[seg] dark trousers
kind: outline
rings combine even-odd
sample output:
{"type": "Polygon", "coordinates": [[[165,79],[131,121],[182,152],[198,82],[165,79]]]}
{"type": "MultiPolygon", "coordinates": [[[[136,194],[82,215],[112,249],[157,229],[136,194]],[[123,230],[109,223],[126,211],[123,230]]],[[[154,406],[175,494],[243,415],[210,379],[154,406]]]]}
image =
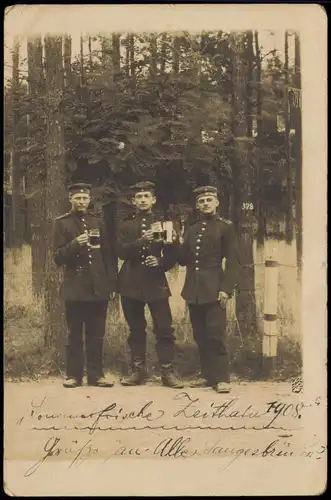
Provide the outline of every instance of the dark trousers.
{"type": "Polygon", "coordinates": [[[84,371],[83,334],[83,327],[85,324],[86,365],[88,382],[92,382],[103,375],[102,364],[103,338],[104,338],[108,301],[65,301],[66,320],[68,328],[68,332],[66,348],[66,369],[68,378],[75,378],[81,381],[84,371]]]}
{"type": "Polygon", "coordinates": [[[193,332],[194,338],[198,346],[200,358],[202,375],[213,384],[220,382],[229,382],[229,364],[226,340],[226,310],[221,308],[219,302],[215,302],[201,305],[188,304],[189,311],[193,332]]]}
{"type": "MultiPolygon", "coordinates": [[[[160,364],[171,364],[174,356],[174,338],[172,324],[172,317],[168,299],[165,298],[147,303],[153,320],[154,332],[156,339],[156,350],[160,364]]],[[[128,339],[128,343],[131,352],[132,362],[137,361],[145,361],[146,349],[146,322],[144,309],[146,304],[145,302],[122,296],[121,300],[124,316],[128,324],[130,331],[128,339]]]]}

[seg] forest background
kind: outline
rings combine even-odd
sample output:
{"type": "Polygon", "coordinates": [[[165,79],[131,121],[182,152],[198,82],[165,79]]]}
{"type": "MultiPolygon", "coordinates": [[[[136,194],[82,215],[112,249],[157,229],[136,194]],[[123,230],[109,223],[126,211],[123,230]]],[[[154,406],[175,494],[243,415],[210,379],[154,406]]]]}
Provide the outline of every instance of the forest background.
{"type": "MultiPolygon", "coordinates": [[[[195,220],[191,192],[198,184],[216,184],[221,194],[221,214],[234,222],[239,234],[241,273],[238,289],[228,311],[233,374],[256,379],[260,372],[263,323],[264,260],[276,248],[280,264],[277,377],[286,378],[300,373],[301,362],[300,313],[299,309],[302,245],[302,171],[300,37],[294,32],[278,32],[276,46],[266,49],[260,41],[266,37],[258,31],[226,32],[221,30],[204,32],[116,33],[81,36],[79,40],[66,36],[48,36],[13,42],[10,61],[6,65],[7,75],[4,98],[5,116],[4,196],[5,206],[5,368],[8,376],[15,377],[63,373],[63,354],[65,330],[62,305],[57,294],[62,272],[54,267],[50,243],[53,218],[68,210],[66,186],[70,181],[83,180],[93,183],[94,210],[104,215],[111,235],[115,237],[117,224],[131,208],[128,202],[128,186],[143,178],[154,180],[157,188],[160,212],[177,220],[181,227],[195,220]]],[[[169,273],[175,326],[178,340],[178,370],[185,376],[194,373],[197,360],[185,305],[180,296],[184,270],[178,267],[169,273]]],[[[104,362],[109,370],[124,372],[127,364],[126,327],[117,298],[109,312],[104,362]]],[[[149,367],[157,374],[153,342],[149,342],[149,367]]]]}

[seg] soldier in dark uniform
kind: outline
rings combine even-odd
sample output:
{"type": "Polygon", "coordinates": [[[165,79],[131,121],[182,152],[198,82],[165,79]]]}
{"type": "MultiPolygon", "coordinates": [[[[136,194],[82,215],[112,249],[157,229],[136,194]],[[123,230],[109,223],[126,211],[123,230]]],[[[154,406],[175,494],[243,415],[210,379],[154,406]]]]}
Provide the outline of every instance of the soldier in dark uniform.
{"type": "Polygon", "coordinates": [[[104,225],[101,219],[87,211],[90,201],[90,185],[79,183],[69,186],[69,197],[72,207],[71,211],[55,219],[54,230],[54,258],[56,265],[64,267],[64,281],[61,286],[64,300],[68,333],[66,348],[66,379],[63,385],[68,388],[73,388],[81,385],[84,371],[83,342],[83,325],[85,325],[87,378],[88,384],[101,387],[110,387],[114,384],[107,381],[104,376],[102,366],[102,360],[103,342],[108,304],[109,300],[113,298],[116,290],[117,272],[117,257],[106,233],[104,225]]]}
{"type": "Polygon", "coordinates": [[[123,312],[130,329],[128,340],[131,353],[131,363],[132,373],[121,381],[122,385],[138,385],[144,382],[146,375],[145,363],[146,349],[146,322],[144,310],[147,303],[151,313],[156,339],[156,349],[161,368],[162,384],[175,388],[184,387],[174,373],[172,365],[174,354],[174,338],[172,324],[172,317],[168,299],[171,295],[165,274],[170,269],[176,264],[176,255],[171,244],[166,244],[162,241],[156,240],[150,225],[160,219],[151,211],[156,201],[154,184],[150,182],[141,182],[132,187],[133,191],[132,202],[138,212],[130,219],[126,220],[119,226],[117,246],[118,257],[124,261],[119,274],[119,290],[123,312]]]}
{"type": "Polygon", "coordinates": [[[229,364],[226,337],[226,303],[233,293],[236,282],[238,258],[236,237],[233,224],[217,215],[217,209],[219,202],[216,188],[212,186],[204,186],[195,190],[196,200],[196,207],[200,214],[200,220],[187,229],[182,244],[178,247],[179,253],[178,262],[187,268],[186,276],[182,294],[188,305],[194,337],[199,349],[202,377],[192,382],[191,387],[212,386],[218,393],[226,393],[230,392],[229,377],[229,364]],[[222,262],[225,257],[225,270],[222,269],[222,262]]]}

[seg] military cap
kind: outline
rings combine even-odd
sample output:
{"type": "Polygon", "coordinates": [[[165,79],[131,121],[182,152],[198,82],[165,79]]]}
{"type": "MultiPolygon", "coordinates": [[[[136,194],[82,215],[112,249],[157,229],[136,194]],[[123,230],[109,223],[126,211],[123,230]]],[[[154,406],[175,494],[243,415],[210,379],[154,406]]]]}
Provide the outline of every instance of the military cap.
{"type": "Polygon", "coordinates": [[[72,195],[78,193],[83,193],[90,194],[91,186],[91,184],[83,183],[75,183],[68,186],[68,193],[72,195]]]}
{"type": "Polygon", "coordinates": [[[218,195],[218,191],[216,187],[212,186],[201,186],[201,187],[195,189],[193,192],[197,199],[201,196],[211,195],[217,197],[218,195]]]}
{"type": "Polygon", "coordinates": [[[149,181],[142,181],[144,182],[135,183],[137,184],[131,186],[131,191],[132,189],[133,193],[144,192],[150,192],[154,193],[155,191],[155,185],[153,182],[149,181]]]}

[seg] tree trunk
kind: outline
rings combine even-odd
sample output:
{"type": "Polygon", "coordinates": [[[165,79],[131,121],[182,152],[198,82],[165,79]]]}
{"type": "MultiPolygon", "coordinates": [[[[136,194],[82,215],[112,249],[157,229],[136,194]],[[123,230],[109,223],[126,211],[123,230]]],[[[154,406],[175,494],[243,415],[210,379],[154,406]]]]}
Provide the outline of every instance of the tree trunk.
{"type": "Polygon", "coordinates": [[[178,74],[179,72],[180,52],[180,38],[176,36],[175,35],[173,42],[173,46],[172,65],[172,70],[174,74],[178,74]]]}
{"type": "MultiPolygon", "coordinates": [[[[19,113],[20,101],[19,92],[20,88],[19,75],[19,60],[20,46],[17,38],[16,40],[15,38],[12,59],[13,72],[12,73],[12,107],[13,119],[12,142],[12,212],[11,242],[14,249],[20,250],[22,246],[24,237],[24,204],[21,190],[22,174],[21,162],[18,142],[19,138],[19,113]]],[[[14,257],[15,259],[19,257],[19,251],[18,253],[14,251],[14,257]]]]}
{"type": "Polygon", "coordinates": [[[154,78],[156,77],[157,73],[157,40],[156,35],[152,34],[150,37],[150,75],[154,78]]]}
{"type": "Polygon", "coordinates": [[[116,34],[112,34],[112,61],[114,77],[114,80],[117,80],[119,78],[121,71],[120,60],[120,35],[116,34]]]}
{"type": "Polygon", "coordinates": [[[72,76],[71,61],[72,45],[72,41],[71,36],[65,35],[64,38],[64,43],[63,47],[64,55],[63,53],[64,65],[64,72],[65,76],[64,85],[65,87],[69,87],[72,82],[72,76]]]}
{"type": "Polygon", "coordinates": [[[245,138],[247,138],[246,94],[247,69],[245,64],[246,44],[246,34],[231,33],[230,37],[232,84],[232,126],[234,139],[233,160],[233,180],[234,222],[238,232],[239,258],[241,266],[239,276],[239,287],[236,299],[236,312],[241,331],[244,336],[256,333],[255,281],[253,250],[252,210],[245,210],[246,204],[251,202],[252,182],[252,174],[248,156],[245,138]]]}
{"type": "Polygon", "coordinates": [[[302,126],[301,103],[301,63],[300,42],[299,35],[295,33],[295,72],[294,81],[298,96],[293,107],[294,120],[295,126],[295,137],[294,141],[295,147],[296,177],[296,241],[297,255],[298,277],[301,281],[302,257],[302,126]]]}
{"type": "Polygon", "coordinates": [[[53,258],[53,247],[52,242],[53,224],[54,218],[64,212],[66,202],[65,179],[65,159],[64,136],[62,101],[63,95],[62,37],[45,37],[46,98],[45,103],[47,107],[46,148],[47,173],[45,190],[46,200],[46,216],[44,236],[45,236],[47,252],[46,257],[45,296],[45,309],[46,313],[45,330],[45,344],[54,346],[59,354],[64,347],[65,327],[63,305],[59,295],[59,287],[62,273],[55,265],[53,258]]]}
{"type": "Polygon", "coordinates": [[[112,47],[112,43],[111,38],[104,37],[101,44],[102,48],[102,54],[103,74],[103,78],[105,86],[109,86],[113,82],[114,76],[113,66],[112,47]]]}
{"type": "Polygon", "coordinates": [[[253,145],[253,101],[252,103],[253,95],[253,66],[254,60],[253,37],[253,31],[246,31],[246,55],[247,67],[245,81],[246,79],[246,88],[245,86],[246,97],[245,101],[246,113],[247,139],[248,138],[247,144],[247,163],[248,171],[247,176],[252,203],[251,208],[254,210],[249,210],[250,228],[250,232],[251,230],[254,237],[256,233],[255,198],[256,174],[256,157],[254,156],[253,145]]]}
{"type": "Polygon", "coordinates": [[[130,35],[129,36],[129,61],[130,67],[131,85],[132,91],[134,94],[136,87],[136,82],[135,61],[135,52],[134,35],[132,34],[130,35]]]}
{"type": "MultiPolygon", "coordinates": [[[[30,195],[28,201],[28,212],[30,221],[31,233],[32,273],[32,287],[34,295],[38,297],[43,297],[45,272],[46,251],[45,240],[43,236],[43,226],[46,214],[45,209],[45,181],[46,169],[45,160],[42,154],[42,158],[37,158],[33,162],[33,156],[27,174],[27,182],[30,195]]],[[[44,96],[44,80],[42,54],[42,41],[39,36],[38,38],[28,40],[27,50],[28,60],[29,95],[30,101],[35,102],[44,96]]],[[[35,109],[31,120],[28,114],[28,134],[30,127],[34,130],[38,127],[38,136],[31,139],[38,141],[39,147],[43,149],[45,142],[45,126],[44,117],[37,111],[39,106],[35,105],[35,109]]],[[[28,136],[28,147],[30,142],[30,138],[28,136]]]]}
{"type": "Polygon", "coordinates": [[[81,87],[83,87],[85,83],[85,79],[84,60],[84,43],[82,35],[80,38],[80,81],[81,87]]]}
{"type": "Polygon", "coordinates": [[[89,64],[91,70],[93,66],[92,49],[92,38],[90,35],[88,38],[88,43],[89,59],[89,64]]]}
{"type": "Polygon", "coordinates": [[[246,106],[247,128],[247,136],[252,139],[253,135],[253,117],[252,113],[253,105],[252,107],[253,89],[253,61],[254,57],[253,44],[253,31],[247,31],[247,68],[246,91],[246,106]]]}
{"type": "Polygon", "coordinates": [[[127,35],[125,43],[125,50],[126,48],[125,55],[125,74],[128,80],[130,79],[130,35],[127,35]]]}
{"type": "Polygon", "coordinates": [[[265,228],[265,221],[263,213],[262,198],[261,172],[260,155],[261,147],[263,139],[262,103],[262,95],[261,82],[262,78],[261,57],[257,30],[254,34],[255,44],[256,77],[257,84],[256,89],[256,118],[257,126],[256,149],[256,179],[255,202],[255,211],[257,219],[257,232],[256,237],[258,246],[262,246],[264,244],[265,228]]]}
{"type": "Polygon", "coordinates": [[[162,36],[161,47],[161,57],[160,72],[163,76],[165,73],[166,64],[167,56],[167,34],[163,34],[162,36]]]}
{"type": "Polygon", "coordinates": [[[285,147],[285,160],[287,176],[287,195],[286,218],[286,238],[287,242],[291,242],[293,239],[293,188],[292,165],[290,149],[290,133],[289,110],[289,67],[288,44],[288,31],[285,31],[285,42],[284,46],[285,56],[284,72],[285,76],[285,84],[284,107],[285,135],[284,139],[285,147]]]}

